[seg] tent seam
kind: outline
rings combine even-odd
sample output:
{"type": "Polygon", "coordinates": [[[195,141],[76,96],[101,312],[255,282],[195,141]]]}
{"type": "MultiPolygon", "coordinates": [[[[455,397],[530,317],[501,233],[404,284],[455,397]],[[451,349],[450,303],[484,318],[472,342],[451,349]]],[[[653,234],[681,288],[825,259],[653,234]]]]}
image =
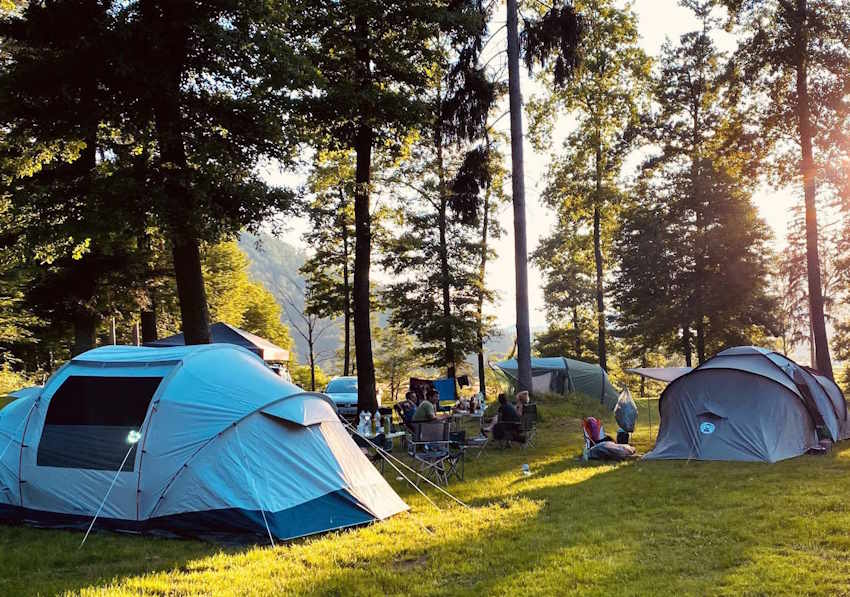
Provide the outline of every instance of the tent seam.
{"type": "MultiPolygon", "coordinates": [[[[246,414],[230,424],[226,427],[207,439],[196,451],[192,453],[174,473],[162,491],[150,513],[149,518],[153,518],[165,495],[183,471],[187,468],[190,461],[203,450],[228,431],[234,428],[248,418],[271,406],[292,398],[304,396],[312,396],[320,398],[327,402],[332,404],[332,400],[323,394],[315,392],[301,392],[274,400],[246,414]]],[[[302,426],[308,429],[311,425],[302,426]]],[[[335,413],[336,408],[334,404],[335,413]]]]}

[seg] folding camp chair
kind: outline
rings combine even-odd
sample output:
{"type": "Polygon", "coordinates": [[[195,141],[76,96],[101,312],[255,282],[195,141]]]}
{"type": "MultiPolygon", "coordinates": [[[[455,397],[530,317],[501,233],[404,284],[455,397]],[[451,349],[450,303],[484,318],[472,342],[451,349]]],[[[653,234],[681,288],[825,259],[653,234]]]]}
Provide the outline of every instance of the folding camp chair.
{"type": "Polygon", "coordinates": [[[534,441],[536,433],[536,428],[538,417],[537,407],[536,403],[529,403],[524,406],[520,424],[521,428],[521,437],[525,438],[522,444],[523,448],[534,447],[534,441]]]}
{"type": "Polygon", "coordinates": [[[458,475],[458,467],[462,471],[463,450],[454,448],[450,439],[450,427],[448,421],[436,421],[424,423],[413,423],[413,432],[407,441],[407,448],[408,454],[418,465],[420,474],[433,479],[435,483],[446,485],[451,475],[458,475]]]}
{"type": "MultiPolygon", "coordinates": [[[[492,433],[487,427],[488,421],[482,416],[479,423],[479,435],[467,439],[464,446],[465,449],[475,449],[479,451],[476,455],[476,459],[479,458],[489,444],[492,433]]],[[[492,416],[489,421],[490,423],[494,422],[492,416]]]]}

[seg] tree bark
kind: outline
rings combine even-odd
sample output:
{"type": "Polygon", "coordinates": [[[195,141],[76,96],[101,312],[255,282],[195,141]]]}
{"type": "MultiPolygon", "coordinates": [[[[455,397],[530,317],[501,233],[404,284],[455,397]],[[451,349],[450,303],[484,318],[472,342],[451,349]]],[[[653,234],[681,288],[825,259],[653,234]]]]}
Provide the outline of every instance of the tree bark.
{"type": "Polygon", "coordinates": [[[529,322],[528,265],[523,152],[522,101],[520,85],[518,26],[517,19],[517,0],[507,0],[507,39],[509,83],[509,98],[512,165],[512,195],[515,243],[516,317],[518,376],[519,390],[532,391],[530,328],[529,322]]]}
{"type": "Polygon", "coordinates": [[[606,329],[604,299],[603,270],[601,243],[601,181],[602,175],[601,148],[597,144],[596,155],[596,191],[594,199],[593,228],[594,256],[596,275],[596,300],[598,343],[598,356],[600,367],[607,371],[606,329]]]}
{"type": "Polygon", "coordinates": [[[308,330],[309,335],[308,344],[309,353],[310,371],[311,387],[311,391],[315,392],[316,388],[315,381],[315,360],[314,345],[312,337],[312,326],[308,330]]]}
{"type": "Polygon", "coordinates": [[[825,323],[824,304],[819,256],[819,232],[817,223],[815,166],[813,156],[811,123],[807,74],[808,47],[807,0],[797,0],[797,12],[795,16],[796,78],[797,104],[796,108],[801,146],[801,173],[803,178],[805,201],[806,253],[810,317],[816,360],[811,365],[832,380],[833,374],[825,323]]]}
{"type": "Polygon", "coordinates": [[[151,309],[140,311],[140,317],[141,329],[142,343],[152,342],[158,339],[156,316],[156,308],[153,303],[150,308],[151,309]]]}
{"type": "Polygon", "coordinates": [[[160,3],[149,0],[141,3],[144,18],[149,22],[151,35],[150,44],[154,64],[162,67],[155,84],[153,109],[161,162],[163,166],[165,193],[175,208],[175,217],[170,223],[172,252],[184,337],[186,345],[210,343],[209,316],[201,266],[198,234],[191,225],[195,208],[188,179],[188,165],[183,136],[180,97],[181,79],[188,51],[188,20],[191,9],[190,3],[169,1],[160,3]]]}
{"type": "Polygon", "coordinates": [[[581,335],[578,305],[574,303],[573,308],[574,343],[574,358],[580,359],[582,355],[581,346],[581,335]]]}
{"type": "Polygon", "coordinates": [[[490,196],[491,192],[489,186],[485,192],[483,206],[482,229],[481,261],[479,271],[479,282],[480,286],[478,296],[477,310],[476,314],[477,320],[478,369],[479,383],[479,391],[482,396],[486,397],[485,363],[484,350],[484,341],[483,318],[484,294],[486,275],[486,267],[488,252],[490,196]]]}
{"type": "Polygon", "coordinates": [[[442,294],[443,332],[447,372],[447,378],[454,378],[456,358],[454,349],[451,319],[451,304],[450,281],[448,259],[447,234],[447,207],[448,199],[446,190],[443,151],[442,136],[438,125],[435,135],[439,184],[439,210],[438,217],[439,239],[440,277],[442,294]]]}
{"type": "MultiPolygon", "coordinates": [[[[355,344],[358,385],[358,412],[363,411],[374,413],[377,409],[376,382],[371,340],[370,311],[371,218],[370,213],[371,156],[373,141],[373,130],[368,122],[366,114],[362,114],[357,129],[354,147],[356,154],[355,185],[355,255],[353,288],[355,344]]],[[[355,72],[361,92],[365,93],[370,85],[369,27],[367,17],[359,13],[355,18],[355,51],[356,59],[355,72]]]]}
{"type": "Polygon", "coordinates": [[[200,254],[198,240],[187,231],[184,236],[174,235],[172,242],[172,253],[179,300],[181,310],[182,328],[186,345],[207,344],[211,340],[209,324],[209,315],[201,266],[200,254]]]}
{"type": "Polygon", "coordinates": [[[692,364],[692,353],[691,332],[690,327],[685,323],[682,328],[682,348],[686,366],[691,368],[692,364]]]}
{"type": "Polygon", "coordinates": [[[96,333],[98,321],[98,316],[84,307],[76,310],[73,316],[74,340],[72,351],[72,357],[92,349],[96,344],[96,333]]]}
{"type": "Polygon", "coordinates": [[[349,275],[349,253],[348,223],[344,217],[342,228],[343,252],[343,274],[344,296],[344,336],[343,375],[347,377],[350,373],[350,336],[351,314],[351,291],[349,275]]]}
{"type": "MultiPolygon", "coordinates": [[[[704,204],[699,184],[700,174],[701,138],[699,101],[702,94],[698,91],[692,102],[692,137],[691,160],[691,199],[695,217],[695,228],[696,234],[694,246],[695,250],[695,282],[693,306],[696,331],[696,344],[697,360],[700,365],[705,359],[705,281],[705,221],[704,204]]],[[[700,69],[700,81],[704,77],[700,69]]]]}

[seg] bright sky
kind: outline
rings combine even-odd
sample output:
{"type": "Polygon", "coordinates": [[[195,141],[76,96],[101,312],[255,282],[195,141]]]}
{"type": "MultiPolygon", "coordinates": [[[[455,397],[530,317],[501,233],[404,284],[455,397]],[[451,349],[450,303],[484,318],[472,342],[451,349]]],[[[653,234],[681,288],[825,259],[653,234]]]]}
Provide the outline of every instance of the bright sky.
{"type": "MultiPolygon", "coordinates": [[[[634,10],[638,13],[642,47],[651,56],[656,57],[666,37],[676,40],[682,34],[695,29],[698,25],[689,10],[679,6],[678,0],[634,0],[634,10]]],[[[515,286],[514,273],[512,208],[508,204],[500,215],[501,223],[505,233],[494,247],[498,255],[497,260],[488,269],[488,284],[498,292],[500,299],[493,311],[502,327],[515,325],[515,286]]],[[[548,161],[548,153],[537,154],[527,141],[524,146],[528,237],[529,252],[533,251],[541,237],[549,231],[554,223],[553,215],[540,204],[539,198],[548,161]]],[[[761,215],[773,230],[776,244],[783,244],[792,204],[797,200],[797,195],[788,192],[764,188],[758,191],[754,198],[761,215]]],[[[532,327],[545,325],[540,273],[534,268],[529,267],[529,287],[532,327]]],[[[299,247],[304,247],[301,236],[305,227],[305,222],[294,222],[290,231],[284,235],[283,239],[299,247]]],[[[488,44],[487,50],[495,52],[505,48],[504,39],[495,39],[488,44]]],[[[523,87],[524,95],[528,98],[534,91],[534,85],[524,73],[523,87]]],[[[721,47],[732,49],[734,41],[727,36],[717,40],[721,47]]],[[[503,10],[496,16],[492,31],[504,22],[505,16],[503,10]]],[[[556,129],[556,136],[562,137],[567,127],[566,123],[556,129]]],[[[510,170],[510,152],[507,146],[505,150],[508,170],[510,170]]],[[[500,122],[507,130],[508,120],[504,117],[500,122]]],[[[552,151],[558,151],[559,143],[553,143],[552,151]]],[[[496,37],[504,38],[504,29],[496,37]]],[[[290,184],[301,180],[285,180],[290,184]]]]}

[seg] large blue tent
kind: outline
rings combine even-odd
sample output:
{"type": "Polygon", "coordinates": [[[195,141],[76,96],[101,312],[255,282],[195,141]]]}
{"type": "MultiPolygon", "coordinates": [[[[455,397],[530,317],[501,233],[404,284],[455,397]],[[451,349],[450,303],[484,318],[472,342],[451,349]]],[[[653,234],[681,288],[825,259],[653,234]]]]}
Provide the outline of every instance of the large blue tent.
{"type": "Polygon", "coordinates": [[[408,508],[349,437],[328,397],[304,392],[270,371],[257,355],[234,345],[213,344],[174,348],[104,347],[79,355],[54,374],[41,391],[15,400],[0,412],[0,519],[57,527],[86,527],[100,509],[97,525],[113,529],[206,537],[224,534],[254,539],[271,536],[282,540],[383,519],[408,508]]]}

